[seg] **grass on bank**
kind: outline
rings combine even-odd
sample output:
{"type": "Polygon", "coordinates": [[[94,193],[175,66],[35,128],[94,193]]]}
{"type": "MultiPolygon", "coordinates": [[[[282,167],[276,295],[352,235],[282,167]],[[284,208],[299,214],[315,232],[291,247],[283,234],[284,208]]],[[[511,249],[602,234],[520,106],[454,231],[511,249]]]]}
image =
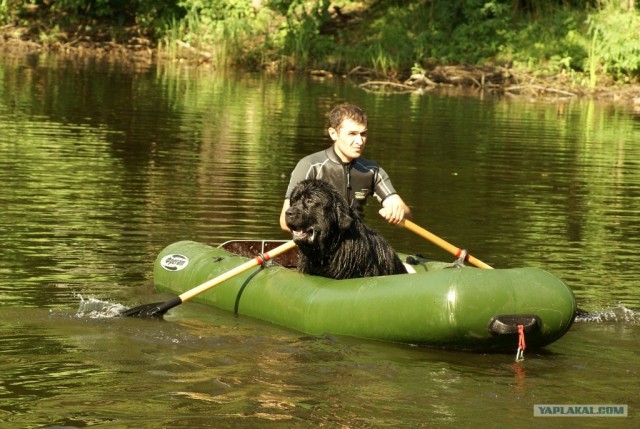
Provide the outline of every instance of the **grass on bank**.
{"type": "Polygon", "coordinates": [[[200,10],[193,9],[181,20],[175,22],[162,40],[167,50],[185,43],[197,51],[206,53],[217,67],[238,66],[255,69],[296,70],[322,69],[337,73],[345,73],[357,67],[364,67],[395,80],[406,79],[416,68],[428,70],[439,65],[487,65],[502,66],[540,76],[561,76],[570,85],[594,88],[600,83],[631,83],[638,79],[640,68],[640,17],[637,11],[624,9],[619,1],[600,0],[600,7],[589,6],[587,2],[552,2],[470,1],[468,6],[452,7],[453,3],[432,1],[345,1],[340,9],[326,0],[263,2],[261,7],[250,6],[247,0],[245,9],[237,8],[220,20],[215,20],[200,10]],[[527,4],[529,8],[514,8],[512,4],[527,4]]]}
{"type": "Polygon", "coordinates": [[[467,0],[463,2],[424,0],[344,0],[338,5],[327,0],[219,0],[212,2],[197,0],[160,0],[152,2],[141,0],[58,0],[54,2],[42,0],[0,0],[0,21],[5,23],[4,29],[20,26],[29,29],[19,36],[33,39],[46,46],[71,46],[79,40],[90,39],[124,43],[143,38],[156,47],[160,57],[171,59],[184,58],[197,63],[206,62],[217,68],[237,68],[279,71],[320,69],[343,74],[358,67],[374,70],[392,80],[404,80],[415,70],[427,70],[446,65],[496,66],[540,76],[559,76],[569,85],[593,88],[602,83],[634,83],[640,75],[640,19],[635,1],[605,0],[467,0]]]}

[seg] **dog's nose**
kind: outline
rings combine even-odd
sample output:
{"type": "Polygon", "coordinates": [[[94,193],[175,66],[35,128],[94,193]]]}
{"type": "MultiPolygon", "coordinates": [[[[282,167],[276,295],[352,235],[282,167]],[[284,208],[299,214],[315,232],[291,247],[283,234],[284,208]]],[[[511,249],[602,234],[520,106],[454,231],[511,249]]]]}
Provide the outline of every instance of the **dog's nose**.
{"type": "Polygon", "coordinates": [[[293,208],[290,208],[286,210],[285,215],[285,222],[288,224],[286,225],[291,225],[296,217],[295,212],[296,211],[291,209],[293,208]]]}

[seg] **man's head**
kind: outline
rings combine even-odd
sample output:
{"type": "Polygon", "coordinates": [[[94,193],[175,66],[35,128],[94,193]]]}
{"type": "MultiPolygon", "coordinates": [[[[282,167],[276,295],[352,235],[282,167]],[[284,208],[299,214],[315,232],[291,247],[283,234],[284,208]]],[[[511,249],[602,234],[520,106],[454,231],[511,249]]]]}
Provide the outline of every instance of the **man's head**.
{"type": "Polygon", "coordinates": [[[365,146],[367,135],[367,117],[365,112],[357,106],[350,104],[342,104],[335,107],[329,114],[329,134],[334,143],[334,149],[343,162],[351,162],[352,160],[360,157],[365,146]]]}
{"type": "Polygon", "coordinates": [[[367,125],[367,115],[361,108],[355,105],[347,103],[343,103],[333,108],[330,112],[328,117],[329,121],[329,127],[338,131],[344,120],[349,119],[357,124],[367,125]]]}

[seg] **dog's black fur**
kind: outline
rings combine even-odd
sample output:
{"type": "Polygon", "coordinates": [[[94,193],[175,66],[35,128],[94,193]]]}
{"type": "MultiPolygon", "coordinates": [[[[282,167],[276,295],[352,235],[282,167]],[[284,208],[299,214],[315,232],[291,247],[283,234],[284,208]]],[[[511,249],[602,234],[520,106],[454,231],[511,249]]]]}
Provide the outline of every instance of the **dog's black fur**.
{"type": "Polygon", "coordinates": [[[308,179],[301,182],[294,188],[290,197],[290,206],[286,213],[286,222],[293,235],[293,239],[300,250],[298,269],[304,273],[339,279],[354,278],[406,273],[406,269],[395,252],[380,234],[366,226],[354,209],[350,208],[345,198],[327,182],[315,179],[308,179]]]}

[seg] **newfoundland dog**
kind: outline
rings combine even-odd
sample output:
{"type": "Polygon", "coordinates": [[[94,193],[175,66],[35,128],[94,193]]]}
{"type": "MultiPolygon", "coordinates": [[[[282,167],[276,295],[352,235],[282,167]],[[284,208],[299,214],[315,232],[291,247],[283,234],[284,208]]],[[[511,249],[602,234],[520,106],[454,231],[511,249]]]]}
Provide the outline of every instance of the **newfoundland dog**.
{"type": "Polygon", "coordinates": [[[290,206],[285,214],[287,225],[292,232],[294,241],[300,250],[298,269],[304,273],[338,279],[343,279],[406,273],[404,265],[389,244],[378,233],[367,227],[357,213],[349,207],[346,199],[329,183],[321,180],[308,179],[301,182],[294,188],[290,197],[290,206]]]}

